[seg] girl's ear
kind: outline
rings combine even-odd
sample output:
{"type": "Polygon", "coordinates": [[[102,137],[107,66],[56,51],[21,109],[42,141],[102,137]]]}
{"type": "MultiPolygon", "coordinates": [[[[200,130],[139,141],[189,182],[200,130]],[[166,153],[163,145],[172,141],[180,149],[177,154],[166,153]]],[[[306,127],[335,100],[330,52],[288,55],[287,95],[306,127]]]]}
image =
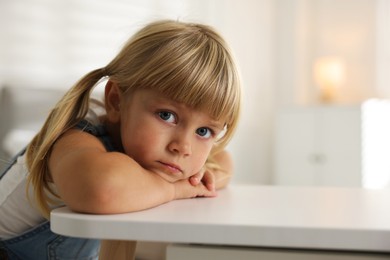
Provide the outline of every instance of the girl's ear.
{"type": "Polygon", "coordinates": [[[122,99],[121,97],[122,93],[120,89],[117,84],[109,80],[106,85],[105,88],[105,104],[107,115],[107,120],[112,123],[116,123],[120,122],[120,103],[122,99]]]}

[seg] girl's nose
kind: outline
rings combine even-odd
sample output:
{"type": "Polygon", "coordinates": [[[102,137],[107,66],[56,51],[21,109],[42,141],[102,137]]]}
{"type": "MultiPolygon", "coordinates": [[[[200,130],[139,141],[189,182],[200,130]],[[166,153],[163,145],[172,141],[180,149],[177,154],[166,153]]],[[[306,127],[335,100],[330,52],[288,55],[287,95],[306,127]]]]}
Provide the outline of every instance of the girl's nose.
{"type": "Polygon", "coordinates": [[[185,156],[191,155],[192,151],[192,149],[190,139],[188,136],[176,136],[176,138],[175,138],[169,143],[168,148],[170,152],[180,155],[185,156]]]}

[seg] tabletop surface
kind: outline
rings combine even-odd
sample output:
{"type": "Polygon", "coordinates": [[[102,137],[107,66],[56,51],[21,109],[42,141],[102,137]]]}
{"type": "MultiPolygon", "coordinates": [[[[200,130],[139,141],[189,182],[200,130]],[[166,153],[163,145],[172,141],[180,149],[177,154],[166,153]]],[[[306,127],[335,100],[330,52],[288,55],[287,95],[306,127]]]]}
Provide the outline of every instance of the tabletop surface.
{"type": "Polygon", "coordinates": [[[199,198],[173,201],[151,209],[132,213],[109,215],[96,215],[75,213],[65,207],[56,209],[51,212],[51,229],[56,233],[72,236],[89,238],[194,243],[245,246],[301,248],[308,249],[355,250],[364,251],[390,252],[390,190],[373,190],[354,188],[302,187],[292,187],[249,185],[233,185],[221,191],[216,198],[199,198]]]}

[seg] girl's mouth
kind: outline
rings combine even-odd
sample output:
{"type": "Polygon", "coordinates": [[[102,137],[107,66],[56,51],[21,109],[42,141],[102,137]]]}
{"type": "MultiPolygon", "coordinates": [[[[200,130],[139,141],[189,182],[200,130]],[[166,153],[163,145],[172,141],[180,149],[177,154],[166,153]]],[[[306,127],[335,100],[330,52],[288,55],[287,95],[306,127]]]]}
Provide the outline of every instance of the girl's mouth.
{"type": "Polygon", "coordinates": [[[178,173],[183,173],[182,168],[181,170],[180,166],[174,164],[162,162],[161,161],[157,161],[162,165],[163,165],[165,169],[166,169],[171,173],[177,174],[178,173]]]}

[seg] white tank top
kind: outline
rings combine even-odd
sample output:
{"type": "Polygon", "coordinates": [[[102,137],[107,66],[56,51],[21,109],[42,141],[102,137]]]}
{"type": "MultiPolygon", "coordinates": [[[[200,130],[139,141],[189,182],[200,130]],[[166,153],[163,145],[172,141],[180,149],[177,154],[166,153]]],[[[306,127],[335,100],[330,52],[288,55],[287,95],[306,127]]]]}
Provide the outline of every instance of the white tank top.
{"type": "Polygon", "coordinates": [[[0,182],[0,238],[3,239],[11,238],[24,232],[32,228],[46,220],[39,211],[35,199],[32,195],[33,191],[31,187],[30,191],[31,204],[26,195],[26,184],[28,171],[25,162],[25,155],[21,155],[14,164],[3,177],[0,182]]]}

